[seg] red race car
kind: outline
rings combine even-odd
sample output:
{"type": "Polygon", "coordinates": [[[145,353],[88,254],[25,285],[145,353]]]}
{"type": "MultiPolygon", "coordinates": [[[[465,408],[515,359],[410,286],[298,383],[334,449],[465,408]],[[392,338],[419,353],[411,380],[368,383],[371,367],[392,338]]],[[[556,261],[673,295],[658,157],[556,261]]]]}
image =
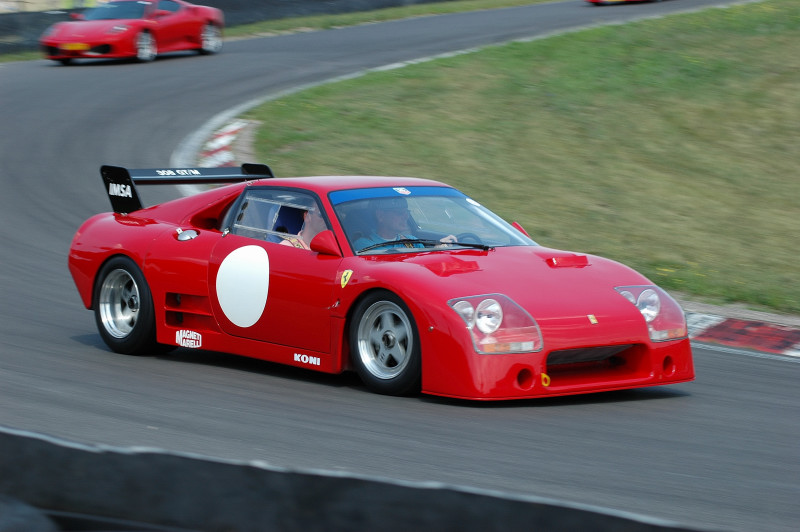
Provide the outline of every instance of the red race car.
{"type": "Polygon", "coordinates": [[[268,166],[251,164],[236,168],[175,168],[136,170],[103,165],[101,172],[114,212],[95,215],[80,226],[71,245],[68,265],[85,307],[93,310],[101,337],[114,352],[141,356],[176,347],[231,353],[334,374],[353,369],[371,391],[398,396],[418,392],[455,398],[494,400],[545,397],[678,383],[695,379],[684,311],[668,294],[636,271],[605,258],[538,246],[518,224],[508,224],[476,200],[441,182],[415,178],[337,176],[274,178],[268,166]],[[136,184],[203,184],[212,182],[229,183],[144,209],[141,204],[136,184]]]}
{"type": "Polygon", "coordinates": [[[189,50],[195,50],[202,54],[211,54],[221,50],[224,19],[222,11],[216,8],[194,5],[182,0],[116,0],[101,4],[80,14],[72,14],[73,21],[56,23],[47,29],[40,38],[40,45],[47,58],[66,64],[77,58],[133,58],[142,62],[152,61],[158,54],[189,50]]]}

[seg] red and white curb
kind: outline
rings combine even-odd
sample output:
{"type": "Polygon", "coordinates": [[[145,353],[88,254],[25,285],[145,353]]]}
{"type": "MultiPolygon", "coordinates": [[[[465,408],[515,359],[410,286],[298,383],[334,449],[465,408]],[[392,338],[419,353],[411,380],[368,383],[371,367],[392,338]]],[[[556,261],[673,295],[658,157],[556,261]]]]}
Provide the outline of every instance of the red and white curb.
{"type": "Polygon", "coordinates": [[[755,350],[766,353],[796,357],[800,357],[800,328],[770,323],[763,321],[724,317],[710,314],[687,312],[686,315],[690,338],[698,342],[723,345],[723,346],[755,350]]]}
{"type": "Polygon", "coordinates": [[[237,166],[234,152],[232,148],[232,144],[248,124],[246,120],[236,120],[214,132],[212,136],[204,143],[199,154],[198,162],[198,166],[203,167],[222,167],[237,166]]]}

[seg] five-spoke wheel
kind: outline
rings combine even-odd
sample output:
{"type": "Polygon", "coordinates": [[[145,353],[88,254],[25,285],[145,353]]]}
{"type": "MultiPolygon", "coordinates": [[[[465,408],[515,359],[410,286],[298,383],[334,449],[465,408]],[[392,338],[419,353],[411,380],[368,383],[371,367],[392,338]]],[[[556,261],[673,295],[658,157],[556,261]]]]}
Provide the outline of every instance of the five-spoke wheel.
{"type": "Polygon", "coordinates": [[[413,316],[403,301],[392,292],[380,291],[369,295],[356,306],[350,326],[350,336],[351,356],[354,367],[367,387],[378,393],[393,395],[404,395],[418,390],[421,376],[421,362],[419,338],[413,316]]]}

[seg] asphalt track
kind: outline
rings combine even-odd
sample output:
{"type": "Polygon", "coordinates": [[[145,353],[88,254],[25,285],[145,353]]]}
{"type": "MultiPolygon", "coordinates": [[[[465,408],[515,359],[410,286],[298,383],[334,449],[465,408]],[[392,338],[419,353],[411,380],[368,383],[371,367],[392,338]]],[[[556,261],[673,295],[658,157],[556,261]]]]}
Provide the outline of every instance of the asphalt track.
{"type": "MultiPolygon", "coordinates": [[[[71,235],[85,218],[108,207],[97,168],[102,164],[142,167],[164,166],[190,135],[231,108],[288,89],[397,62],[588,25],[726,3],[718,0],[682,0],[597,8],[576,0],[529,7],[414,20],[227,43],[223,53],[213,57],[173,56],[145,65],[116,62],[83,63],[68,68],[44,61],[0,64],[0,225],[3,229],[0,281],[0,424],[81,442],[153,447],[232,459],[263,460],[277,466],[331,470],[409,481],[428,481],[549,497],[653,516],[717,530],[795,531],[800,523],[800,412],[796,384],[800,378],[798,359],[761,356],[755,352],[695,346],[697,382],[667,387],[538,401],[474,404],[426,397],[396,398],[371,395],[351,376],[328,376],[230,356],[181,349],[168,357],[136,358],[114,355],[100,342],[91,313],[83,309],[67,271],[66,258],[71,235]]],[[[145,194],[146,203],[163,198],[145,194]]]]}

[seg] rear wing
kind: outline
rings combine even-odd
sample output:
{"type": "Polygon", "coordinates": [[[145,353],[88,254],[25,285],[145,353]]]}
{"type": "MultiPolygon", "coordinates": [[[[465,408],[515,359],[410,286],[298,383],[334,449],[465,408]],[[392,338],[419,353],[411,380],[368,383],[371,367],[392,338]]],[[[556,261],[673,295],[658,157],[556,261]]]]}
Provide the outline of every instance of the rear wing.
{"type": "Polygon", "coordinates": [[[114,212],[119,213],[129,213],[142,209],[143,207],[136,189],[136,184],[157,184],[161,185],[234,183],[266,178],[275,177],[268,165],[262,164],[245,163],[238,167],[194,168],[127,169],[122,167],[103,165],[100,170],[102,178],[114,212]]]}

